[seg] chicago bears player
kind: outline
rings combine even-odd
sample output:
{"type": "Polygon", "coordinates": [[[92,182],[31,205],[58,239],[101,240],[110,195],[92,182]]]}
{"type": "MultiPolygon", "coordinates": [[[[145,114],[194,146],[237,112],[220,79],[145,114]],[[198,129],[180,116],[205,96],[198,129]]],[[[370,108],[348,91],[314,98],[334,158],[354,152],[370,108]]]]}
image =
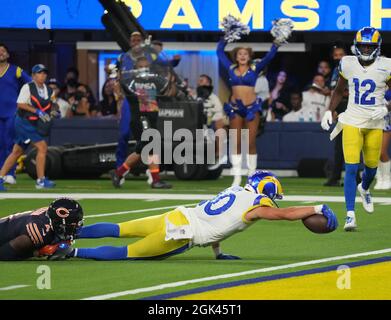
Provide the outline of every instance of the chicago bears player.
{"type": "Polygon", "coordinates": [[[46,207],[31,211],[14,214],[0,219],[0,260],[21,260],[33,257],[44,256],[51,256],[51,258],[56,259],[58,254],[63,254],[67,253],[70,247],[66,242],[72,241],[76,233],[83,223],[83,210],[79,203],[74,200],[66,198],[59,198],[46,207]]]}
{"type": "Polygon", "coordinates": [[[344,157],[346,172],[344,182],[344,190],[347,214],[345,226],[345,231],[355,230],[357,226],[355,214],[355,203],[356,189],[360,193],[364,208],[369,214],[375,210],[369,188],[376,174],[382,142],[382,135],[385,122],[384,118],[388,112],[384,98],[386,90],[391,84],[391,59],[380,56],[381,38],[379,31],[371,27],[364,27],[356,33],[353,46],[354,56],[346,56],[342,58],[339,67],[340,76],[332,96],[329,108],[322,120],[322,129],[329,130],[333,120],[332,114],[342,99],[345,87],[349,85],[349,97],[347,110],[339,115],[337,125],[331,135],[332,140],[342,129],[344,157]],[[359,168],[361,150],[363,154],[365,166],[361,183],[356,186],[356,174],[359,168]]]}
{"type": "Polygon", "coordinates": [[[266,171],[257,171],[249,177],[245,187],[236,186],[226,189],[209,201],[203,201],[193,208],[179,207],[172,211],[159,215],[133,220],[118,224],[106,223],[100,223],[88,226],[82,228],[78,238],[98,238],[109,237],[124,238],[141,237],[141,239],[126,246],[119,247],[107,246],[75,249],[69,256],[87,259],[106,260],[132,260],[164,258],[181,253],[194,246],[211,246],[214,251],[216,259],[241,259],[238,257],[222,253],[219,242],[236,233],[244,230],[260,219],[273,220],[296,220],[305,218],[318,213],[326,217],[328,230],[332,231],[337,228],[338,223],[335,215],[327,205],[323,205],[283,208],[277,208],[274,199],[282,199],[282,188],[280,182],[273,173],[266,171]]]}

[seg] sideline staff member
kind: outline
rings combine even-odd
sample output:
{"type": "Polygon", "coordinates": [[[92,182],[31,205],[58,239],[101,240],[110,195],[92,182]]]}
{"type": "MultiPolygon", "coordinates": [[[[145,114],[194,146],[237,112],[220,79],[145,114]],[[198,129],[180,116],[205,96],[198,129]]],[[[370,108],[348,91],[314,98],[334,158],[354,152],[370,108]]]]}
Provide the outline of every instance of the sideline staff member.
{"type": "Polygon", "coordinates": [[[36,170],[37,172],[36,189],[53,188],[55,183],[46,178],[44,174],[47,150],[47,144],[43,137],[48,134],[52,104],[51,100],[53,95],[52,89],[45,84],[48,71],[44,65],[39,64],[32,67],[32,75],[33,81],[24,85],[21,89],[17,102],[18,109],[15,119],[15,143],[11,154],[9,155],[0,171],[0,191],[6,191],[4,184],[4,177],[9,171],[24,152],[31,142],[37,150],[36,163],[36,170]]]}

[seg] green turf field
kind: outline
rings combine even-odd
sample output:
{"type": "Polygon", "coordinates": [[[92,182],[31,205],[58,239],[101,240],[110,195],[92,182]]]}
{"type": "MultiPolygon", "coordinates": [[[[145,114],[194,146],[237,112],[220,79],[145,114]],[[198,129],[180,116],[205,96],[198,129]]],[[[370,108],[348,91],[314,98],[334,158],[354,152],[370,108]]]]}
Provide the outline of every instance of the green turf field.
{"type": "MultiPolygon", "coordinates": [[[[134,261],[100,262],[83,260],[53,261],[40,260],[20,262],[0,262],[0,299],[81,299],[130,290],[129,294],[125,294],[113,298],[124,299],[137,299],[217,283],[284,272],[279,270],[250,275],[238,276],[227,279],[213,279],[214,276],[314,260],[391,248],[391,221],[390,204],[384,203],[375,205],[375,213],[371,215],[365,214],[359,203],[357,206],[358,232],[345,233],[342,228],[345,214],[343,202],[329,202],[330,207],[337,213],[340,225],[337,231],[326,235],[311,234],[300,222],[280,222],[260,221],[245,231],[233,236],[222,243],[223,252],[241,256],[242,260],[236,261],[214,261],[211,248],[194,248],[181,255],[160,261],[134,261]],[[42,265],[49,265],[51,273],[51,290],[38,289],[36,283],[39,276],[36,269],[42,265]],[[212,277],[212,279],[181,285],[175,282],[205,278],[212,277]],[[154,287],[163,284],[171,284],[170,287],[154,287]],[[20,285],[25,287],[13,288],[20,285]]],[[[85,214],[85,225],[100,222],[119,222],[165,212],[178,205],[189,205],[198,202],[193,200],[168,200],[134,199],[130,200],[96,199],[81,199],[85,214]]],[[[87,181],[69,180],[57,181],[57,187],[53,192],[65,194],[70,193],[143,193],[158,194],[162,191],[150,190],[142,177],[127,182],[120,191],[112,189],[110,182],[104,179],[87,181]]],[[[285,195],[343,196],[343,188],[322,187],[323,179],[282,178],[285,195]]],[[[215,181],[171,181],[175,189],[163,191],[174,196],[180,194],[215,194],[229,185],[231,179],[226,177],[215,181]]],[[[0,199],[0,217],[20,211],[46,206],[52,199],[48,195],[48,199],[0,199]]],[[[97,240],[77,240],[76,247],[84,247],[104,245],[124,245],[130,240],[116,239],[101,239],[97,240]]],[[[33,181],[24,175],[18,178],[18,184],[9,188],[9,192],[42,193],[33,189],[33,181]]],[[[377,257],[382,255],[374,255],[367,257],[360,257],[299,267],[283,271],[298,270],[362,259],[377,257]]],[[[303,201],[281,201],[281,207],[308,203],[303,196],[303,201]]],[[[391,197],[390,192],[374,192],[374,197],[391,197]]]]}

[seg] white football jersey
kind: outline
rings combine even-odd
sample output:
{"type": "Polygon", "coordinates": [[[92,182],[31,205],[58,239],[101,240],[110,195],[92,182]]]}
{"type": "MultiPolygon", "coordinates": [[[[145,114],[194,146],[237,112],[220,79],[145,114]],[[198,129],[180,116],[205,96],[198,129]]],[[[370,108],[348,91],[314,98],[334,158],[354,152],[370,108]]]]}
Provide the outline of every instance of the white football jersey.
{"type": "Polygon", "coordinates": [[[192,240],[192,244],[198,246],[206,246],[224,239],[235,233],[240,232],[253,223],[246,220],[244,216],[248,211],[260,206],[274,207],[274,203],[265,195],[256,194],[245,190],[243,187],[232,187],[223,191],[211,200],[202,202],[194,208],[190,208],[180,207],[181,212],[185,215],[189,222],[193,236],[192,240]]]}
{"type": "Polygon", "coordinates": [[[340,114],[338,119],[341,123],[354,126],[360,128],[367,128],[371,129],[376,128],[383,129],[384,125],[384,120],[372,120],[372,113],[375,108],[386,106],[384,96],[388,86],[386,83],[391,77],[391,58],[379,57],[369,66],[362,66],[356,56],[346,56],[342,58],[339,67],[340,75],[348,81],[349,91],[349,99],[347,108],[345,112],[340,114]]]}

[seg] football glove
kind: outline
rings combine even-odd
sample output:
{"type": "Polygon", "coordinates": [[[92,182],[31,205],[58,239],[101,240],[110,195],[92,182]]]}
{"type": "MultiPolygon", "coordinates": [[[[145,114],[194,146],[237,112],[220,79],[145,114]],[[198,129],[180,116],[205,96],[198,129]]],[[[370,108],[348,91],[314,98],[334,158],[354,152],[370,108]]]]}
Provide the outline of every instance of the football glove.
{"type": "Polygon", "coordinates": [[[328,230],[334,231],[338,226],[338,221],[336,216],[332,210],[327,205],[323,205],[321,211],[324,217],[326,217],[327,221],[327,227],[330,229],[328,230]]]}
{"type": "Polygon", "coordinates": [[[47,245],[38,250],[38,253],[39,257],[46,256],[50,256],[54,254],[60,244],[61,243],[57,243],[52,245],[47,245]]]}
{"type": "Polygon", "coordinates": [[[328,131],[333,122],[332,112],[329,110],[327,110],[324,115],[321,121],[321,126],[324,130],[328,131]]]}
{"type": "Polygon", "coordinates": [[[59,243],[57,248],[54,253],[47,257],[49,258],[46,259],[51,260],[64,260],[69,258],[71,256],[69,256],[73,250],[72,246],[68,243],[66,242],[63,242],[59,243]]]}
{"type": "Polygon", "coordinates": [[[217,261],[218,260],[240,260],[241,258],[237,256],[221,253],[216,256],[217,261]]]}
{"type": "Polygon", "coordinates": [[[372,120],[380,120],[384,118],[388,113],[388,111],[387,107],[383,106],[384,107],[374,108],[376,109],[372,111],[372,120]]]}
{"type": "Polygon", "coordinates": [[[41,111],[40,109],[36,109],[36,110],[35,114],[44,122],[49,122],[51,120],[50,115],[45,112],[41,111]]]}

